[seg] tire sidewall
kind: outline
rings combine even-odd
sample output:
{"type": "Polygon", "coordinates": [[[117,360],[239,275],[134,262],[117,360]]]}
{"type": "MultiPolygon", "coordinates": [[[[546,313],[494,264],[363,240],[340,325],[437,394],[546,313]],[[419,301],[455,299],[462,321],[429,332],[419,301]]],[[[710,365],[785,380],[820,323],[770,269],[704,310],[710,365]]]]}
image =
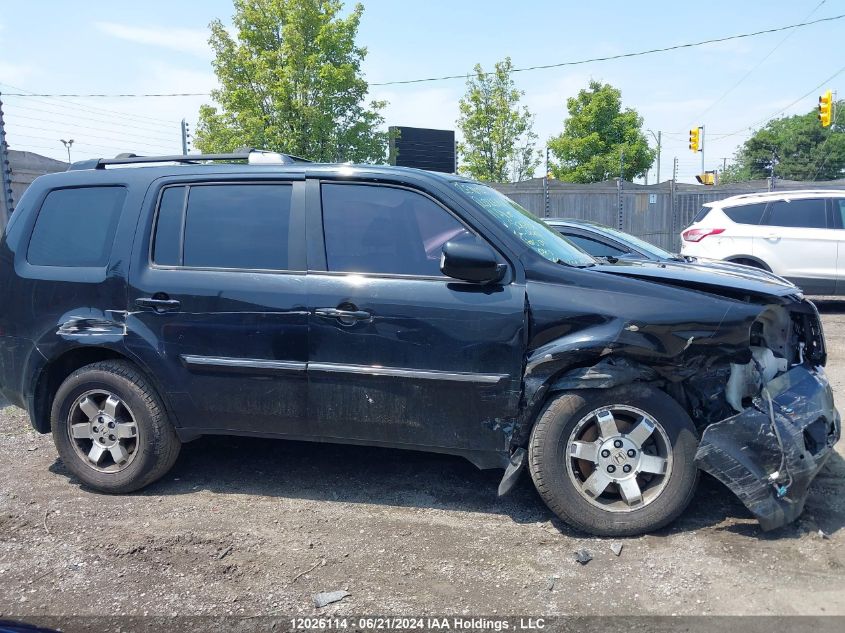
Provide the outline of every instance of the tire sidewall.
{"type": "Polygon", "coordinates": [[[134,482],[143,482],[157,464],[151,446],[157,439],[157,428],[152,422],[153,412],[147,402],[141,397],[133,383],[118,375],[104,370],[83,368],[70,376],[58,389],[52,405],[51,419],[54,442],[64,465],[83,483],[104,492],[125,490],[129,487],[136,488],[134,482]],[[110,473],[94,470],[76,451],[68,431],[68,415],[75,400],[85,392],[98,389],[110,391],[126,403],[134,416],[138,431],[136,453],[130,464],[122,470],[110,473]]]}
{"type": "MultiPolygon", "coordinates": [[[[567,521],[586,531],[606,535],[638,534],[660,528],[676,518],[686,507],[693,495],[698,475],[694,459],[698,442],[693,424],[684,410],[670,397],[657,389],[641,385],[628,385],[608,390],[583,390],[579,392],[566,392],[554,399],[567,398],[569,406],[558,412],[551,401],[539,418],[546,427],[543,437],[541,475],[546,485],[544,497],[551,496],[546,502],[567,521]],[[584,498],[570,478],[567,467],[569,441],[578,422],[591,411],[614,404],[628,405],[649,413],[661,426],[667,435],[672,452],[672,469],[666,486],[656,499],[641,508],[625,512],[613,512],[601,509],[584,498]]],[[[532,432],[531,448],[535,449],[535,438],[532,432]]]]}

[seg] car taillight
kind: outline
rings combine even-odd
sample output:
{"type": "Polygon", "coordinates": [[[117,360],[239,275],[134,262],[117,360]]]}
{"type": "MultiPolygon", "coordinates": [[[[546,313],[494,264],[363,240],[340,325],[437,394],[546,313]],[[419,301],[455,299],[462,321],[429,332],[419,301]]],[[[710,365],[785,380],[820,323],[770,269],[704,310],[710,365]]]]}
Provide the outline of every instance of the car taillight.
{"type": "Polygon", "coordinates": [[[691,242],[698,242],[710,235],[717,235],[722,233],[726,230],[723,228],[691,228],[693,229],[688,229],[682,232],[682,236],[683,240],[691,242]]]}

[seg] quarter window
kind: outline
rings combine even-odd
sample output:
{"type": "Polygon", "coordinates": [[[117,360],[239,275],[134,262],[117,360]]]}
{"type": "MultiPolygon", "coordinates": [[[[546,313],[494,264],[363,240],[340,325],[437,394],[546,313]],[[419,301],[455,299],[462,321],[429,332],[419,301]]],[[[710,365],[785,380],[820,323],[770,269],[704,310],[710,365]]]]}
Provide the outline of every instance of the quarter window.
{"type": "Polygon", "coordinates": [[[90,187],[54,190],[47,195],[39,212],[28,247],[27,260],[34,265],[72,267],[104,267],[108,262],[117,226],[126,196],[126,191],[122,186],[90,187]]]}
{"type": "Polygon", "coordinates": [[[827,228],[826,212],[824,199],[798,199],[789,201],[783,200],[769,203],[769,215],[766,224],[773,226],[813,228],[827,228]]]}
{"type": "Polygon", "coordinates": [[[756,225],[760,223],[764,212],[766,208],[766,203],[757,203],[755,204],[749,204],[732,207],[725,207],[723,211],[727,217],[731,219],[734,223],[756,225]]]}
{"type": "Polygon", "coordinates": [[[292,186],[285,184],[263,184],[217,184],[166,188],[161,196],[153,245],[153,261],[160,265],[183,265],[188,267],[281,270],[289,269],[289,247],[292,186]]]}
{"type": "Polygon", "coordinates": [[[397,274],[424,276],[442,276],[439,266],[443,245],[448,241],[465,237],[470,234],[461,223],[443,208],[425,196],[405,189],[377,185],[325,184],[322,188],[323,219],[328,270],[346,272],[397,274]]]}

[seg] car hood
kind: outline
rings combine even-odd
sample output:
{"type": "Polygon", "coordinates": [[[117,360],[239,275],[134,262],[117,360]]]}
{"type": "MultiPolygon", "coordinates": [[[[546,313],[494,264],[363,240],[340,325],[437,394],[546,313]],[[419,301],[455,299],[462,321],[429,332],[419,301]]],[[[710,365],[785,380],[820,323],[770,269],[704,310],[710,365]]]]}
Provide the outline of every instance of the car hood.
{"type": "Polygon", "coordinates": [[[730,295],[741,293],[750,293],[763,295],[782,296],[798,294],[800,290],[797,286],[779,277],[751,267],[733,264],[700,263],[637,261],[620,260],[613,264],[598,264],[593,270],[616,275],[625,276],[683,287],[730,295]]]}

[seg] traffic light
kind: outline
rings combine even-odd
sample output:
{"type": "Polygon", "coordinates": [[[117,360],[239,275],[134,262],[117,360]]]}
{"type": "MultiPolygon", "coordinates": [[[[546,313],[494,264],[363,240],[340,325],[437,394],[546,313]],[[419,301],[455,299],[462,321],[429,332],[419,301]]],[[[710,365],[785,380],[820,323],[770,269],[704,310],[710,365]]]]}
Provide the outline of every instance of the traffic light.
{"type": "Polygon", "coordinates": [[[700,151],[700,128],[694,128],[689,131],[689,149],[695,152],[700,151]]]}
{"type": "Polygon", "coordinates": [[[829,89],[824,94],[819,97],[818,113],[818,117],[823,127],[829,127],[832,122],[832,110],[833,106],[832,93],[829,89]]]}
{"type": "Polygon", "coordinates": [[[696,180],[701,184],[708,185],[716,185],[716,180],[715,173],[712,171],[708,171],[696,176],[696,180]]]}

